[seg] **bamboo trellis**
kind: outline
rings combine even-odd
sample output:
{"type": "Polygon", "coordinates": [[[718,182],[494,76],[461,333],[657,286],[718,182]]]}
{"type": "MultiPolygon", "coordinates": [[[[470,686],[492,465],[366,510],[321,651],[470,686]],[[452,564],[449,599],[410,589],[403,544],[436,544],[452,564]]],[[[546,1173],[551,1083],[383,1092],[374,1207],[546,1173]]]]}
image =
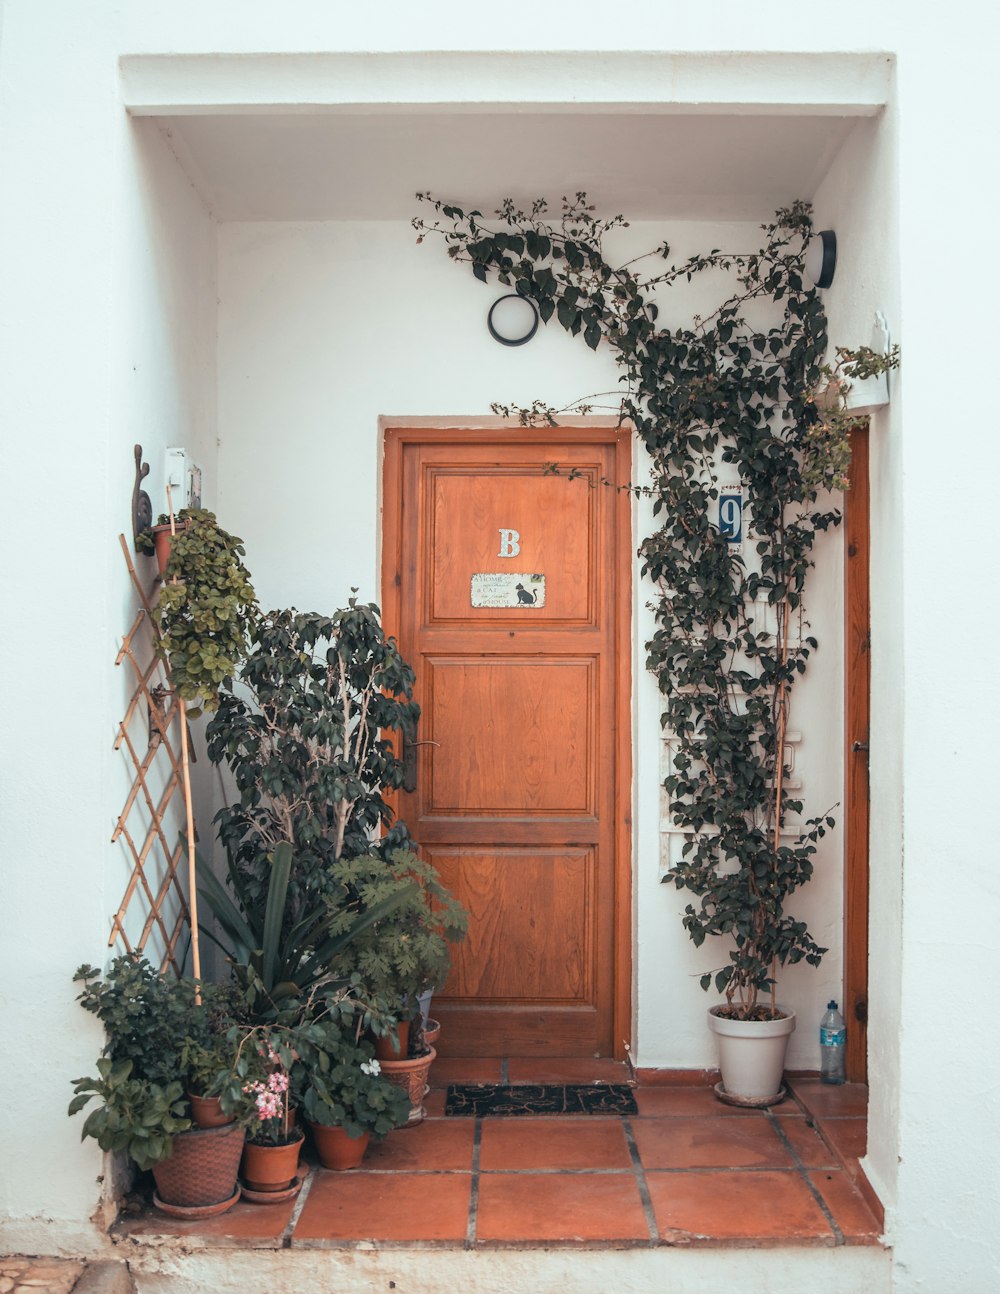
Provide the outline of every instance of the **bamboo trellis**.
{"type": "Polygon", "coordinates": [[[113,746],[126,751],[132,766],[131,785],[111,839],[124,842],[132,873],[112,924],[108,946],[120,942],[126,952],[146,955],[151,939],[159,946],[159,969],[181,975],[184,961],[182,937],[190,928],[190,911],[182,877],[187,851],[180,827],[171,828],[168,821],[178,810],[185,816],[187,808],[181,754],[185,718],[182,706],[173,691],[167,667],[156,651],[160,631],[150,599],[137,573],[124,536],[118,537],[140,607],[117,655],[116,666],[128,662],[133,675],[133,688],[113,746]],[[139,937],[130,939],[125,918],[132,903],[141,903],[146,910],[139,937]]]}

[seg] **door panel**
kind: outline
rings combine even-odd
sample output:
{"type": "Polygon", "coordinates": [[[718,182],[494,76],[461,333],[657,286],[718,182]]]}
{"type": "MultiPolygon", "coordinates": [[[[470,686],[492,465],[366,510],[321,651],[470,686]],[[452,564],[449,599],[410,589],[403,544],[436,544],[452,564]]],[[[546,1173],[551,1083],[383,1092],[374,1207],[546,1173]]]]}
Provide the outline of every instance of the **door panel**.
{"type": "Polygon", "coordinates": [[[453,969],[446,993],[451,1002],[469,1007],[484,1003],[537,1002],[585,1006],[592,996],[590,935],[594,922],[593,906],[594,850],[485,850],[470,848],[466,850],[428,850],[428,857],[470,914],[470,936],[454,949],[453,969]]]}
{"type": "Polygon", "coordinates": [[[423,730],[449,736],[435,748],[422,747],[426,793],[423,816],[450,813],[507,815],[540,812],[594,815],[596,786],[595,747],[590,719],[596,705],[596,664],[595,660],[486,657],[445,661],[428,659],[424,663],[427,713],[423,730]]]}
{"type": "Polygon", "coordinates": [[[511,429],[497,433],[392,429],[386,437],[383,581],[386,623],[417,672],[416,698],[422,707],[415,790],[399,797],[398,810],[426,855],[470,912],[470,935],[455,951],[452,974],[433,1007],[442,1024],[442,1050],[461,1055],[609,1055],[622,1048],[628,1025],[629,608],[631,551],[627,495],[600,482],[628,479],[629,433],[590,427],[586,431],[511,429]]]}

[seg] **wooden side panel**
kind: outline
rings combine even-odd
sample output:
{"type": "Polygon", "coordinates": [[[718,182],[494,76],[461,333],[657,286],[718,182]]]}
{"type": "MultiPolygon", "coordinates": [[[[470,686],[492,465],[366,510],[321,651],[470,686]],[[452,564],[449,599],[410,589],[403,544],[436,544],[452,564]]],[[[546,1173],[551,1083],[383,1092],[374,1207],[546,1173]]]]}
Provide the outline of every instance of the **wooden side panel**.
{"type": "Polygon", "coordinates": [[[871,645],[870,624],[870,521],[868,423],[852,429],[851,487],[846,496],[845,537],[846,547],[845,580],[845,696],[846,842],[845,875],[845,974],[843,1012],[847,1023],[847,1081],[867,1082],[868,935],[869,923],[869,769],[871,645]]]}

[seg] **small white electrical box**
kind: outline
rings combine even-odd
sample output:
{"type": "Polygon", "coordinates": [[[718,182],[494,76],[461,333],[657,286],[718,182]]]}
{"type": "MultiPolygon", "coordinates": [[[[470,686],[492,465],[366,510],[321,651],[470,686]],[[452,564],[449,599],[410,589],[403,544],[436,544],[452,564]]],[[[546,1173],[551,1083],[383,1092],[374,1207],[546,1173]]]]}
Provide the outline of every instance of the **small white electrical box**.
{"type": "Polygon", "coordinates": [[[165,468],[164,475],[165,487],[169,487],[172,505],[175,513],[184,508],[200,508],[202,504],[202,467],[188,457],[183,447],[168,447],[165,451],[165,468]]]}
{"type": "MultiPolygon", "coordinates": [[[[846,405],[848,409],[864,409],[881,407],[889,404],[889,373],[883,373],[863,381],[855,380],[847,396],[846,405]]],[[[876,310],[870,343],[871,349],[882,354],[890,350],[890,337],[886,319],[880,311],[876,310]]]]}

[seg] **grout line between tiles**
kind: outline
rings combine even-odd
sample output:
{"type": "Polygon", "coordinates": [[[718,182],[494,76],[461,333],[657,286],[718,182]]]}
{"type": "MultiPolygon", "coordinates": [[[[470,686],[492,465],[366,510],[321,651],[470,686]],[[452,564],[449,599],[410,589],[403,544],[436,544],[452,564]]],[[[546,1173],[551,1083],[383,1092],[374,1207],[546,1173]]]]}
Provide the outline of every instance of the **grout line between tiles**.
{"type": "Polygon", "coordinates": [[[648,1185],[629,1117],[622,1117],[621,1124],[627,1144],[635,1178],[649,1234],[650,1241],[656,1243],[659,1239],[659,1233],[648,1185]]]}
{"type": "Polygon", "coordinates": [[[502,1057],[500,1064],[500,1084],[509,1085],[509,1059],[506,1057],[502,1057]]]}
{"type": "Polygon", "coordinates": [[[845,1238],[828,1205],[810,1177],[808,1170],[781,1126],[781,1120],[768,1110],[767,1117],[790,1156],[800,1176],[825,1217],[833,1233],[836,1246],[842,1246],[846,1244],[845,1238]]]}
{"type": "Polygon", "coordinates": [[[477,1117],[474,1126],[471,1171],[470,1196],[466,1236],[466,1247],[472,1247],[476,1244],[477,1234],[480,1169],[480,1159],[482,1132],[482,1120],[477,1117]]]}
{"type": "Polygon", "coordinates": [[[314,1169],[307,1172],[301,1189],[295,1201],[288,1223],[281,1236],[281,1245],[285,1248],[291,1247],[294,1232],[311,1190],[316,1174],[314,1169]]]}

